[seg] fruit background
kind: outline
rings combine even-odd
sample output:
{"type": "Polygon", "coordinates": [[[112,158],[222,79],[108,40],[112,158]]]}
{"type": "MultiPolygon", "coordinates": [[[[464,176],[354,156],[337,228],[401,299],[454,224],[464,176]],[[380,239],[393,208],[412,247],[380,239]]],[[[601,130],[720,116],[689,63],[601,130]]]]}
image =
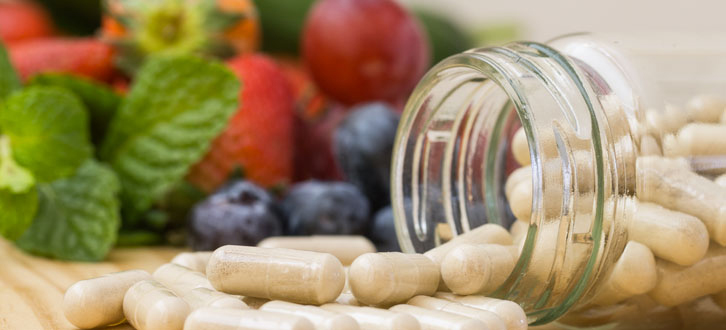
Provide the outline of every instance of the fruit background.
{"type": "Polygon", "coordinates": [[[515,39],[520,33],[518,25],[508,22],[464,28],[455,19],[425,6],[388,0],[201,0],[70,0],[2,0],[0,8],[0,234],[28,253],[64,260],[102,261],[113,246],[158,245],[188,246],[195,250],[212,250],[224,244],[255,245],[265,237],[285,235],[366,235],[382,251],[399,251],[390,205],[389,186],[391,152],[400,114],[413,87],[433,63],[473,47],[515,39]]]}

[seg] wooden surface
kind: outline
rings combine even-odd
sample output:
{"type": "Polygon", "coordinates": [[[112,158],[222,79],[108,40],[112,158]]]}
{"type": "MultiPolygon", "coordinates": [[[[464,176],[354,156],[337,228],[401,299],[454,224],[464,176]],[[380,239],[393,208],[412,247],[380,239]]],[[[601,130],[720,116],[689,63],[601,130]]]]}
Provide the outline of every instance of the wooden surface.
{"type": "MultiPolygon", "coordinates": [[[[160,265],[169,261],[182,250],[168,247],[138,248],[126,248],[113,250],[105,262],[93,263],[65,262],[31,256],[15,248],[11,243],[0,238],[0,330],[24,330],[75,329],[65,318],[62,311],[62,302],[64,290],[77,281],[117,271],[132,269],[142,269],[152,272],[160,265]]],[[[126,324],[111,329],[133,329],[126,324]]]]}

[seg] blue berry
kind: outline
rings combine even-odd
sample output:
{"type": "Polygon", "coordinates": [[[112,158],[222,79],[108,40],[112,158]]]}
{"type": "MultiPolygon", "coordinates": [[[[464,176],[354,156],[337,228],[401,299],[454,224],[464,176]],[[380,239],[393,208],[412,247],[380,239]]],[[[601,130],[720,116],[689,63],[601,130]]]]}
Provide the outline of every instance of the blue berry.
{"type": "Polygon", "coordinates": [[[357,186],[369,200],[372,210],[375,211],[390,204],[390,169],[392,149],[399,120],[399,115],[385,103],[368,103],[353,108],[351,113],[337,128],[335,134],[334,150],[337,161],[347,181],[357,186]]]}
{"type": "Polygon", "coordinates": [[[277,236],[282,234],[282,218],[280,213],[275,207],[273,198],[263,189],[250,182],[238,180],[222,187],[216,192],[197,204],[192,210],[189,226],[189,243],[194,250],[213,250],[221,246],[229,244],[242,245],[255,245],[264,238],[271,236],[277,236]]]}
{"type": "Polygon", "coordinates": [[[392,208],[389,206],[378,211],[375,216],[372,227],[369,231],[368,236],[375,245],[378,252],[399,252],[401,251],[395,229],[394,217],[392,208]]]}
{"type": "Polygon", "coordinates": [[[283,209],[288,220],[287,229],[289,235],[340,235],[363,234],[367,229],[369,218],[369,205],[367,200],[357,188],[351,184],[343,182],[324,182],[312,180],[295,185],[291,188],[283,202],[283,209]]]}

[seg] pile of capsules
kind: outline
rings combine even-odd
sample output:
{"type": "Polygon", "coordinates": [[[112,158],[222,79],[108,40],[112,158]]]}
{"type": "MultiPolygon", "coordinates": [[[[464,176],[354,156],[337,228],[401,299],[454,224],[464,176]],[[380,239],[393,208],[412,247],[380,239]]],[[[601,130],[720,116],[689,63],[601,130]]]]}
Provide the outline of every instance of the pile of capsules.
{"type": "Polygon", "coordinates": [[[440,287],[450,286],[478,292],[486,288],[496,286],[508,276],[506,269],[489,272],[472,272],[476,265],[461,268],[455,252],[469,253],[469,249],[481,246],[492,250],[498,259],[486,262],[499,263],[511,270],[516,260],[512,237],[508,231],[497,225],[488,224],[468,232],[423,254],[407,254],[396,252],[375,253],[375,248],[366,238],[355,236],[274,237],[266,239],[256,247],[227,245],[212,252],[183,252],[151,274],[141,270],[129,270],[77,282],[66,290],[63,305],[66,318],[78,328],[92,328],[127,321],[138,330],[267,329],[375,329],[379,330],[460,329],[518,330],[527,328],[526,315],[520,306],[514,302],[477,295],[458,295],[448,292],[441,292],[440,287]]]}
{"type": "MultiPolygon", "coordinates": [[[[683,107],[668,106],[665,110],[647,110],[637,123],[624,123],[632,127],[628,138],[634,140],[636,149],[634,188],[630,196],[614,194],[607,196],[604,218],[620,217],[624,224],[628,242],[598,293],[590,303],[595,307],[606,307],[633,299],[639,303],[661,306],[663,311],[698,302],[720,312],[722,317],[726,311],[726,102],[715,97],[702,95],[693,98],[683,107]],[[612,213],[616,203],[618,211],[612,213]]],[[[521,127],[512,138],[512,155],[523,166],[510,174],[505,185],[505,190],[512,212],[518,220],[512,226],[515,241],[525,233],[531,221],[533,192],[532,172],[528,142],[521,127]]],[[[572,157],[591,157],[591,153],[575,148],[572,157]]],[[[586,160],[579,163],[592,167],[592,161],[586,160]]],[[[613,117],[626,118],[624,114],[617,112],[613,117]]],[[[612,109],[617,108],[606,102],[603,107],[612,109]]],[[[580,189],[595,191],[591,185],[580,189]]],[[[554,144],[542,148],[555,148],[554,144]]],[[[592,182],[590,176],[583,179],[592,182]]]]}

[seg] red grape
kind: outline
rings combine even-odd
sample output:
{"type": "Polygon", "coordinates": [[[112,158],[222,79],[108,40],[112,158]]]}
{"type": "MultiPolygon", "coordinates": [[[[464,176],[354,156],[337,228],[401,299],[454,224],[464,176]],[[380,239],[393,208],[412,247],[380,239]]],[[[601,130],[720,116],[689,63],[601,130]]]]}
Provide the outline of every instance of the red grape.
{"type": "Polygon", "coordinates": [[[321,0],[311,9],[304,28],[302,44],[304,61],[321,90],[331,97],[345,104],[352,104],[374,100],[399,101],[409,93],[426,70],[429,60],[429,51],[428,42],[421,28],[415,18],[398,4],[391,0],[321,0]]]}

